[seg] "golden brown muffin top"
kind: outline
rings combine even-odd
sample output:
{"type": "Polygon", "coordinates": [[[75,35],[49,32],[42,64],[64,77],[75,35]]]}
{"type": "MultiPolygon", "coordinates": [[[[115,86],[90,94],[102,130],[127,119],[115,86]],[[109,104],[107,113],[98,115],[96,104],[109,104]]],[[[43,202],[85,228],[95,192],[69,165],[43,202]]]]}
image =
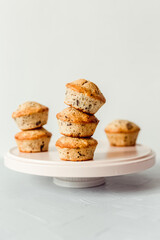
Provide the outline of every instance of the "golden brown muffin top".
{"type": "Polygon", "coordinates": [[[70,83],[66,84],[66,87],[71,89],[77,92],[82,93],[90,97],[92,97],[101,101],[105,103],[106,101],[105,97],[103,95],[97,86],[97,85],[90,81],[83,79],[79,79],[70,83]]]}
{"type": "Polygon", "coordinates": [[[45,137],[49,138],[53,135],[45,129],[44,128],[40,128],[38,129],[30,130],[22,131],[18,133],[15,135],[15,139],[20,140],[34,140],[45,137]]]}
{"type": "Polygon", "coordinates": [[[86,148],[92,146],[96,146],[98,144],[97,140],[96,140],[93,138],[75,138],[63,136],[59,138],[56,143],[56,146],[62,148],[71,148],[75,149],[86,148]]]}
{"type": "Polygon", "coordinates": [[[134,123],[127,120],[114,120],[114,121],[107,125],[106,129],[105,127],[105,132],[108,133],[130,133],[138,131],[140,131],[139,125],[138,127],[135,123],[134,123]]]}
{"type": "Polygon", "coordinates": [[[70,107],[69,107],[65,109],[56,115],[57,119],[58,119],[62,121],[70,122],[75,123],[97,123],[98,125],[99,120],[93,115],[89,115],[74,108],[70,107]]]}
{"type": "Polygon", "coordinates": [[[33,114],[42,112],[50,110],[48,109],[49,108],[36,102],[28,101],[29,102],[25,102],[24,104],[19,105],[18,109],[14,112],[13,111],[12,118],[23,117],[21,116],[31,115],[33,114]]]}

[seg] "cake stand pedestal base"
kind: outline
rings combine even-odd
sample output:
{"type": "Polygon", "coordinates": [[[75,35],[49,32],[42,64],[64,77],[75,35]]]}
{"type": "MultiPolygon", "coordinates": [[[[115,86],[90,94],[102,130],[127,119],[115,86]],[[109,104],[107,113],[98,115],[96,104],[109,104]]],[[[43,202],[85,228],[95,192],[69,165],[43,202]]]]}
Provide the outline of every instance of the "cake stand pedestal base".
{"type": "Polygon", "coordinates": [[[85,188],[99,186],[105,183],[105,179],[104,177],[92,178],[72,178],[58,177],[54,177],[53,179],[53,183],[57,185],[62,187],[77,188],[85,188]]]}

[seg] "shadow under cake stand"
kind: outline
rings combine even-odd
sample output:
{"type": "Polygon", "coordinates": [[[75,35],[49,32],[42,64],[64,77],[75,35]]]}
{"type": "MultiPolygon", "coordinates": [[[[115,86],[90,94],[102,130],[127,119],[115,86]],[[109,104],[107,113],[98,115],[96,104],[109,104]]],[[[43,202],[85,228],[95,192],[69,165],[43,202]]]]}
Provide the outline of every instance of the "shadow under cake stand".
{"type": "Polygon", "coordinates": [[[53,177],[53,182],[57,185],[65,187],[79,188],[83,188],[97,186],[101,185],[105,183],[105,177],[122,175],[134,173],[145,170],[152,167],[155,162],[155,153],[149,147],[142,145],[138,144],[133,147],[109,147],[105,141],[99,141],[99,143],[95,153],[94,161],[73,162],[69,161],[63,161],[59,159],[58,151],[52,146],[48,152],[36,153],[20,153],[17,147],[12,148],[4,157],[5,161],[5,166],[15,171],[36,175],[44,176],[53,177]]]}

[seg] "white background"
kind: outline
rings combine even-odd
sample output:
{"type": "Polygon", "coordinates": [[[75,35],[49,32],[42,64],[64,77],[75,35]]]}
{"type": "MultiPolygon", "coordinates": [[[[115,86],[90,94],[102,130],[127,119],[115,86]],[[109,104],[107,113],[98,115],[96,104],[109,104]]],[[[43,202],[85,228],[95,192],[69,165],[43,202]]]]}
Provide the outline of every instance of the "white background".
{"type": "MultiPolygon", "coordinates": [[[[160,101],[160,0],[51,0],[0,0],[0,155],[15,145],[14,136],[19,130],[11,117],[12,112],[22,103],[29,100],[37,101],[49,107],[50,111],[48,125],[45,127],[53,133],[53,141],[60,137],[55,114],[65,108],[64,100],[65,84],[80,78],[85,78],[96,83],[104,94],[107,101],[96,115],[100,120],[94,138],[105,139],[104,128],[112,119],[121,118],[128,119],[137,123],[142,128],[138,142],[151,146],[160,155],[160,109],[159,105],[160,101]]],[[[5,240],[61,240],[81,239],[94,240],[115,240],[119,239],[128,240],[160,240],[160,234],[159,226],[160,220],[160,184],[159,163],[153,168],[143,173],[107,178],[107,184],[97,188],[83,189],[64,189],[53,184],[50,178],[24,174],[11,171],[3,166],[3,161],[1,156],[0,161],[0,239],[5,240]]]]}
{"type": "Polygon", "coordinates": [[[160,1],[138,0],[131,1],[127,0],[115,1],[117,0],[81,0],[77,1],[73,0],[38,0],[27,0],[23,1],[19,0],[0,0],[0,109],[1,113],[0,118],[0,153],[2,153],[15,144],[13,135],[19,131],[11,117],[12,112],[22,103],[29,100],[37,101],[49,107],[50,111],[49,120],[46,128],[53,133],[53,141],[59,137],[57,123],[55,115],[65,107],[64,102],[65,84],[80,78],[85,78],[92,81],[97,84],[106,97],[107,101],[97,114],[100,121],[95,134],[95,138],[105,138],[104,127],[111,121],[117,118],[128,119],[137,123],[142,128],[141,133],[139,138],[139,142],[149,145],[159,153],[160,113],[159,105],[160,101],[160,8],[160,1]]]}

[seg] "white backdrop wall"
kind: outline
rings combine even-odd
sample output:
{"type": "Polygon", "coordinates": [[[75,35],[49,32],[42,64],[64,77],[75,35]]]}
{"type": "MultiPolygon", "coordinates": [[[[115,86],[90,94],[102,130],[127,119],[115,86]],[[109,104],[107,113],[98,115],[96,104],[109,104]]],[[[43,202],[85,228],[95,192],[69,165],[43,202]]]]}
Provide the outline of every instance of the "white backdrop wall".
{"type": "Polygon", "coordinates": [[[114,119],[119,118],[131,120],[139,124],[142,130],[139,138],[139,142],[149,145],[159,153],[160,131],[160,33],[159,29],[160,23],[160,1],[152,0],[135,0],[131,1],[127,0],[95,0],[44,0],[0,0],[0,108],[1,112],[0,123],[0,153],[2,153],[15,144],[13,136],[19,131],[17,127],[11,118],[12,112],[16,109],[19,104],[29,100],[34,100],[46,105],[50,108],[49,120],[46,128],[53,133],[53,141],[59,137],[58,128],[55,115],[65,107],[64,102],[65,84],[79,78],[85,78],[96,83],[105,95],[107,102],[96,115],[101,120],[95,134],[95,138],[99,138],[105,139],[104,129],[105,125],[114,119]]]}

